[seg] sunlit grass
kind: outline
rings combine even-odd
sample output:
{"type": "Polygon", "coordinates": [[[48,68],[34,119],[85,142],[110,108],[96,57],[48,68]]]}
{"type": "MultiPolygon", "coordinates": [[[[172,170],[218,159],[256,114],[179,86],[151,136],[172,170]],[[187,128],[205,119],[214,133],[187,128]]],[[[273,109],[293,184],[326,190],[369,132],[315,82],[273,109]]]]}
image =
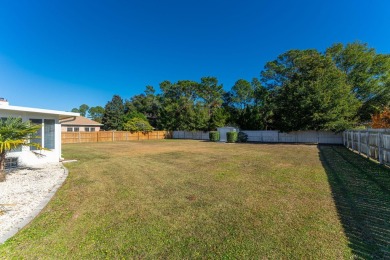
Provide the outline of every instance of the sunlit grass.
{"type": "Polygon", "coordinates": [[[350,258],[351,252],[333,198],[327,175],[322,165],[317,147],[306,145],[278,145],[230,144],[175,140],[103,143],[64,145],[63,150],[66,159],[78,159],[77,163],[67,164],[70,174],[64,185],[45,209],[31,224],[0,248],[0,256],[4,258],[166,258],[170,259],[195,258],[294,258],[331,259],[350,258]]]}

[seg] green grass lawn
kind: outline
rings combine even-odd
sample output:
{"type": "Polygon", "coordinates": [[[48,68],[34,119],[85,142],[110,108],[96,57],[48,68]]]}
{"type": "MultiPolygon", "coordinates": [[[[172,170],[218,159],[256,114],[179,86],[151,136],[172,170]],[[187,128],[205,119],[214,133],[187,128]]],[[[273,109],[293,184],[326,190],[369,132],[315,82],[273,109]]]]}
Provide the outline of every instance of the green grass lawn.
{"type": "MultiPolygon", "coordinates": [[[[369,214],[359,207],[361,196],[353,189],[361,184],[356,176],[361,175],[371,184],[368,190],[374,190],[376,195],[388,200],[389,171],[370,162],[341,147],[320,147],[309,145],[226,144],[195,141],[174,140],[81,144],[63,145],[64,158],[79,160],[67,166],[70,172],[69,177],[52,200],[36,219],[14,237],[0,247],[0,258],[145,258],[149,259],[160,258],[178,259],[187,258],[291,258],[334,259],[371,256],[383,252],[390,242],[377,245],[375,232],[370,232],[370,224],[364,222],[369,214]],[[388,176],[375,184],[375,169],[388,176]],[[365,223],[359,232],[353,233],[361,223],[365,223]],[[360,167],[374,170],[366,174],[360,167]],[[345,169],[346,162],[355,164],[345,169]],[[348,187],[350,182],[356,182],[352,187],[348,187]]],[[[386,233],[386,226],[378,224],[376,228],[381,227],[386,233]]],[[[382,216],[386,222],[389,217],[382,216]]]]}

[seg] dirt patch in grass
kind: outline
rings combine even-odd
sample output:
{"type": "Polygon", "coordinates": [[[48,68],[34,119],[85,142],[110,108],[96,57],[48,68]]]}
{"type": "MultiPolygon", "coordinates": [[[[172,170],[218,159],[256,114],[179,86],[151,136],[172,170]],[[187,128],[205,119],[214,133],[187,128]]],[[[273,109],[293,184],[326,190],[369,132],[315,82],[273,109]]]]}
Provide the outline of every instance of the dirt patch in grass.
{"type": "Polygon", "coordinates": [[[81,144],[63,145],[64,158],[79,160],[67,165],[70,171],[68,179],[45,210],[26,228],[4,245],[0,246],[0,256],[7,258],[167,258],[171,259],[196,258],[312,258],[331,259],[350,258],[352,254],[332,196],[332,192],[316,146],[300,145],[267,145],[241,144],[229,145],[196,141],[174,140],[136,142],[81,144]]]}

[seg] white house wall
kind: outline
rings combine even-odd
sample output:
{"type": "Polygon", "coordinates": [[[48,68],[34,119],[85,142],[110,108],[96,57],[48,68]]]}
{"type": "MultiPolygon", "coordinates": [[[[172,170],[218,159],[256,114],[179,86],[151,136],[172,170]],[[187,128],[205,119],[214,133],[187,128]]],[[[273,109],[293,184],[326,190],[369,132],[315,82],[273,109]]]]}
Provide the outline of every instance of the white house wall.
{"type": "MultiPolygon", "coordinates": [[[[55,123],[54,127],[55,131],[55,149],[51,149],[50,151],[35,151],[42,154],[41,161],[50,162],[58,162],[61,157],[61,125],[59,122],[59,115],[36,113],[31,112],[15,111],[8,111],[0,110],[0,117],[18,117],[22,118],[22,121],[27,121],[31,119],[41,119],[43,123],[42,126],[42,143],[44,146],[44,119],[52,119],[55,123]]],[[[18,157],[22,161],[21,165],[25,161],[26,164],[34,164],[32,161],[32,157],[27,154],[31,154],[29,147],[25,146],[22,148],[22,152],[15,152],[9,153],[8,157],[18,157]]]]}

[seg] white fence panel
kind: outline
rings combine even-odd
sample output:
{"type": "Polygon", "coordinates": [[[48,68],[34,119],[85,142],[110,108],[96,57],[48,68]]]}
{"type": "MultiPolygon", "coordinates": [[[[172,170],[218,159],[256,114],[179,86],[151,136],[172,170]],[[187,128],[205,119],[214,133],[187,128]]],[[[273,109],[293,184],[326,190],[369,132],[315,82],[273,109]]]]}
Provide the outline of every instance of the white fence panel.
{"type": "MultiPolygon", "coordinates": [[[[285,143],[310,143],[333,144],[343,144],[343,138],[341,134],[336,134],[332,132],[320,131],[301,131],[286,133],[282,133],[278,131],[273,130],[269,131],[258,130],[245,130],[241,131],[248,135],[248,142],[255,142],[278,143],[278,142],[285,143]]],[[[205,140],[209,140],[209,132],[197,131],[173,131],[173,139],[184,139],[205,140]]]]}
{"type": "Polygon", "coordinates": [[[295,133],[297,136],[297,142],[300,143],[319,143],[319,132],[317,131],[305,131],[303,132],[295,132],[295,133]]]}
{"type": "Polygon", "coordinates": [[[297,141],[297,135],[293,133],[279,133],[279,142],[294,143],[298,142],[297,141]]]}
{"type": "Polygon", "coordinates": [[[241,132],[243,132],[248,135],[248,141],[251,142],[278,142],[278,131],[257,131],[245,130],[241,132]]]}
{"type": "Polygon", "coordinates": [[[185,131],[173,131],[173,136],[172,134],[173,139],[182,139],[184,138],[184,134],[183,132],[185,131]]]}
{"type": "Polygon", "coordinates": [[[318,132],[318,143],[325,144],[343,144],[343,138],[342,134],[338,133],[331,132],[325,131],[322,131],[318,132]]]}
{"type": "Polygon", "coordinates": [[[372,158],[379,161],[381,164],[385,164],[390,165],[390,129],[372,129],[368,130],[360,130],[352,131],[350,130],[343,133],[344,142],[344,146],[348,148],[356,151],[360,154],[363,154],[369,158],[372,158]]]}
{"type": "Polygon", "coordinates": [[[209,140],[209,132],[197,131],[173,131],[173,139],[185,139],[202,140],[209,140]]]}

